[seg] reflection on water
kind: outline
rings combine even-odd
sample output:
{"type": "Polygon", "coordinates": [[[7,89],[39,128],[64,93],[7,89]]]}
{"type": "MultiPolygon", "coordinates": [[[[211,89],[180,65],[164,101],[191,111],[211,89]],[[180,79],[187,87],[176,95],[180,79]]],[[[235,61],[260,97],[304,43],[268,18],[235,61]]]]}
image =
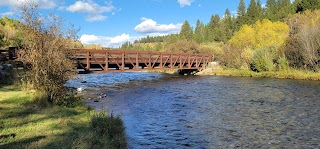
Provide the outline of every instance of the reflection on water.
{"type": "MultiPolygon", "coordinates": [[[[98,109],[106,109],[113,113],[122,115],[126,128],[126,132],[128,137],[129,148],[284,148],[320,148],[320,82],[289,80],[248,78],[205,76],[170,77],[157,74],[151,74],[155,75],[144,81],[131,81],[124,84],[117,84],[110,87],[99,86],[99,91],[106,93],[107,97],[97,103],[93,102],[87,103],[93,105],[98,109]]],[[[135,73],[135,77],[141,75],[135,73]]]]}

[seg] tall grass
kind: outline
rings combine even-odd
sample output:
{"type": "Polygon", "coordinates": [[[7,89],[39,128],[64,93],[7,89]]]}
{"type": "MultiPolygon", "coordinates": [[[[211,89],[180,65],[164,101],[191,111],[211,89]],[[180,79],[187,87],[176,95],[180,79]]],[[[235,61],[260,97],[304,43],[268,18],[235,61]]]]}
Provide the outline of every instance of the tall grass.
{"type": "Polygon", "coordinates": [[[214,70],[206,75],[210,75],[229,76],[235,76],[252,77],[271,78],[275,78],[292,79],[307,80],[311,80],[320,81],[320,73],[318,72],[302,70],[292,69],[294,68],[289,68],[286,70],[276,71],[272,71],[256,72],[249,70],[238,69],[230,68],[225,68],[219,67],[215,69],[214,70]]]}

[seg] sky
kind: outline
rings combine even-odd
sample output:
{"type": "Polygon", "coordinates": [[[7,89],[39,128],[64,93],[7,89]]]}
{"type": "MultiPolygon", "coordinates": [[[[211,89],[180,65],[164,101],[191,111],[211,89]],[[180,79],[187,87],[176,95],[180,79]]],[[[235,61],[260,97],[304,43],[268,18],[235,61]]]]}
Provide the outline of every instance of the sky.
{"type": "MultiPolygon", "coordinates": [[[[236,11],[240,0],[0,0],[0,16],[5,15],[11,18],[18,19],[17,14],[17,9],[19,6],[27,1],[32,1],[39,5],[39,10],[42,15],[46,15],[49,13],[53,13],[61,17],[68,23],[74,24],[76,28],[80,28],[78,35],[82,44],[87,45],[97,44],[106,47],[111,47],[115,48],[128,41],[132,42],[143,37],[150,36],[165,35],[175,33],[179,33],[183,22],[187,20],[194,28],[198,19],[207,25],[212,15],[218,14],[222,17],[227,7],[233,15],[236,15],[236,11]]],[[[246,5],[248,7],[250,0],[245,0],[246,5]]],[[[263,6],[267,0],[261,0],[263,6]]]]}

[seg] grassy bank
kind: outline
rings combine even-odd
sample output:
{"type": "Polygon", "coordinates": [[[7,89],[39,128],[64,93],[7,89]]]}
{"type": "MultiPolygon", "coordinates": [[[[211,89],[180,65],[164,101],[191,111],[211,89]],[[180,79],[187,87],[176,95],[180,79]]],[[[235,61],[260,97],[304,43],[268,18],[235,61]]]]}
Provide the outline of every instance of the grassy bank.
{"type": "Polygon", "coordinates": [[[105,113],[95,113],[92,108],[84,105],[71,108],[40,103],[35,92],[25,91],[15,86],[5,86],[0,88],[0,148],[126,148],[126,142],[123,124],[119,117],[110,116],[105,113]]]}
{"type": "Polygon", "coordinates": [[[283,71],[274,71],[260,72],[256,72],[249,70],[242,70],[238,69],[226,68],[219,67],[210,72],[206,73],[206,75],[210,75],[227,76],[235,76],[252,77],[271,78],[278,78],[291,79],[310,80],[314,80],[319,81],[320,79],[320,73],[318,72],[307,71],[291,69],[283,71]]]}

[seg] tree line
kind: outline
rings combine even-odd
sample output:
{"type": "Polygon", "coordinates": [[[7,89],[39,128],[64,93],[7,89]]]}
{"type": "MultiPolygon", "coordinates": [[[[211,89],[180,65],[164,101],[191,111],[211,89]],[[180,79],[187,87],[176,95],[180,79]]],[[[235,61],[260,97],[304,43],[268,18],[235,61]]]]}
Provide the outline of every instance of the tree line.
{"type": "Polygon", "coordinates": [[[212,15],[210,21],[206,24],[198,19],[195,28],[191,26],[188,20],[184,22],[179,33],[163,36],[147,37],[134,41],[134,43],[127,42],[119,48],[125,49],[146,50],[185,52],[194,52],[192,53],[207,52],[214,53],[217,60],[227,67],[251,69],[257,71],[266,71],[289,68],[289,66],[293,67],[317,70],[320,64],[319,59],[320,50],[316,50],[319,46],[318,38],[320,34],[318,34],[319,26],[318,21],[319,15],[318,10],[320,7],[320,0],[296,0],[292,2],[289,0],[267,0],[265,6],[262,5],[260,0],[251,0],[247,9],[244,0],[240,0],[236,15],[232,15],[228,8],[222,17],[216,14],[212,15]],[[224,43],[217,46],[209,47],[210,43],[224,43]]]}
{"type": "MultiPolygon", "coordinates": [[[[307,10],[314,10],[320,8],[320,0],[296,0],[292,3],[288,0],[267,0],[266,5],[263,7],[260,0],[251,0],[247,9],[244,0],[240,0],[237,11],[236,15],[232,15],[227,7],[224,14],[221,18],[218,14],[212,15],[210,21],[206,24],[201,21],[202,20],[197,20],[195,28],[193,28],[187,20],[183,24],[181,30],[179,34],[178,39],[183,39],[194,40],[198,43],[209,42],[228,42],[234,34],[236,32],[245,24],[250,25],[254,24],[256,21],[260,20],[267,19],[273,22],[278,21],[285,22],[289,15],[303,12],[307,10]]],[[[174,38],[175,35],[170,34],[165,36],[158,36],[152,37],[148,36],[135,41],[133,43],[127,42],[122,46],[127,47],[131,44],[144,43],[165,42],[166,40],[174,38]]]]}

